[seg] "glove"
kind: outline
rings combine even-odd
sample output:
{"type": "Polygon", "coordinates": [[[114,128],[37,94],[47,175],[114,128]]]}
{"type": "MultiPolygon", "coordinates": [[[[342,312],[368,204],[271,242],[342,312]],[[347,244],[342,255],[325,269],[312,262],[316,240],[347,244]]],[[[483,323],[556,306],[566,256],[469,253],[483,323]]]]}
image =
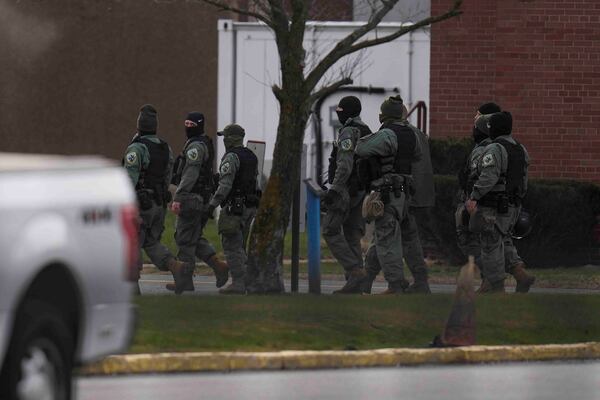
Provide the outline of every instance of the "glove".
{"type": "Polygon", "coordinates": [[[324,204],[330,205],[334,204],[339,198],[339,193],[334,190],[330,189],[324,194],[323,199],[324,204]]]}
{"type": "Polygon", "coordinates": [[[206,220],[210,219],[214,219],[214,212],[216,208],[214,205],[208,205],[204,211],[203,214],[203,219],[206,220]]]}

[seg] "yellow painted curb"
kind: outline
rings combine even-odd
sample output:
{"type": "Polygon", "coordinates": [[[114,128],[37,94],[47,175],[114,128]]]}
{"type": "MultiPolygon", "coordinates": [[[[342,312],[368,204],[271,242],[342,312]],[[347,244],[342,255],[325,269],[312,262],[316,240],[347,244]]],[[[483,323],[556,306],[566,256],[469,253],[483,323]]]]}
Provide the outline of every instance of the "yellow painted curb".
{"type": "Polygon", "coordinates": [[[99,362],[82,368],[79,373],[83,375],[99,375],[207,371],[266,370],[340,368],[433,364],[470,363],[532,361],[567,360],[600,359],[600,342],[556,345],[486,346],[478,346],[437,349],[417,349],[403,348],[356,351],[292,351],[270,352],[215,352],[169,353],[110,356],[99,362]]]}

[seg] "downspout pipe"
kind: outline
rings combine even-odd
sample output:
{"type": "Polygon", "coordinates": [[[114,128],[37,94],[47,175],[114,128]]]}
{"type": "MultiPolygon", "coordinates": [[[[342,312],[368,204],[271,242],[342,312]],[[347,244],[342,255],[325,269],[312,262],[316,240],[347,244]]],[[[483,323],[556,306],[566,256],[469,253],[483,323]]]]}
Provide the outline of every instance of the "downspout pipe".
{"type": "Polygon", "coordinates": [[[397,88],[388,89],[383,87],[363,86],[344,86],[326,95],[319,98],[315,103],[313,107],[313,123],[315,135],[315,139],[317,147],[316,152],[316,179],[319,186],[323,186],[323,180],[322,176],[323,172],[323,156],[322,152],[323,148],[322,127],[322,120],[321,113],[323,104],[327,98],[337,93],[344,92],[370,94],[384,94],[388,92],[399,93],[399,89],[397,88]]]}

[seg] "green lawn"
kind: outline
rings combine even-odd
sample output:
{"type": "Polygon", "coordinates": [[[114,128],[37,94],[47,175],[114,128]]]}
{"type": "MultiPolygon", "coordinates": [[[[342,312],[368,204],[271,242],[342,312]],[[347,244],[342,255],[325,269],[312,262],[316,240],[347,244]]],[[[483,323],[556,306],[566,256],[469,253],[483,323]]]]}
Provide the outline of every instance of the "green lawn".
{"type": "MultiPolygon", "coordinates": [[[[292,349],[363,349],[393,347],[424,347],[441,331],[451,307],[452,296],[439,294],[427,296],[322,296],[300,295],[268,296],[196,296],[192,297],[146,296],[136,298],[140,320],[131,353],[174,351],[262,351],[292,349]]],[[[530,294],[526,296],[489,296],[477,298],[478,344],[531,344],[568,343],[600,340],[600,295],[542,295],[530,294]]]]}
{"type": "MultiPolygon", "coordinates": [[[[174,236],[176,219],[174,214],[169,211],[165,222],[165,230],[162,237],[162,243],[165,244],[175,255],[177,252],[177,247],[175,243],[174,236]]],[[[204,236],[215,248],[218,253],[222,255],[222,247],[220,238],[217,232],[215,220],[210,219],[204,231],[204,236]]],[[[307,234],[305,232],[300,234],[300,257],[305,259],[307,254],[307,234]]],[[[291,243],[292,237],[291,232],[288,232],[285,239],[285,257],[291,257],[291,243]]],[[[321,239],[321,256],[328,259],[331,255],[327,247],[325,242],[321,239]]],[[[145,263],[150,261],[144,253],[145,263]]]]}

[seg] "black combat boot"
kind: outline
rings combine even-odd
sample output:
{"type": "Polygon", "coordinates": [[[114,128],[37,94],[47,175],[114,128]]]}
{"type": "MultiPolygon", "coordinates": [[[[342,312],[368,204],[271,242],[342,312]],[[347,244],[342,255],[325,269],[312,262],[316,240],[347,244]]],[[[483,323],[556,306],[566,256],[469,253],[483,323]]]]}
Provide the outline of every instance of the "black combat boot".
{"type": "Polygon", "coordinates": [[[361,292],[365,294],[371,294],[372,290],[372,286],[374,281],[376,277],[377,276],[371,273],[367,273],[367,276],[363,281],[361,285],[361,292]]]}
{"type": "Polygon", "coordinates": [[[493,282],[489,282],[491,287],[488,293],[505,293],[504,279],[501,280],[493,282]]]}
{"type": "Polygon", "coordinates": [[[333,291],[333,294],[355,294],[362,293],[361,286],[363,282],[367,277],[367,275],[363,268],[355,267],[350,272],[347,280],[345,285],[339,290],[333,291]]]}
{"type": "Polygon", "coordinates": [[[378,294],[379,295],[391,295],[404,294],[406,289],[408,288],[410,284],[409,283],[406,279],[402,278],[400,280],[388,283],[388,287],[385,291],[378,294]]]}
{"type": "Polygon", "coordinates": [[[426,270],[424,271],[414,272],[414,283],[407,288],[405,292],[409,294],[414,294],[418,293],[425,294],[430,294],[431,292],[428,282],[428,275],[426,270]]]}

